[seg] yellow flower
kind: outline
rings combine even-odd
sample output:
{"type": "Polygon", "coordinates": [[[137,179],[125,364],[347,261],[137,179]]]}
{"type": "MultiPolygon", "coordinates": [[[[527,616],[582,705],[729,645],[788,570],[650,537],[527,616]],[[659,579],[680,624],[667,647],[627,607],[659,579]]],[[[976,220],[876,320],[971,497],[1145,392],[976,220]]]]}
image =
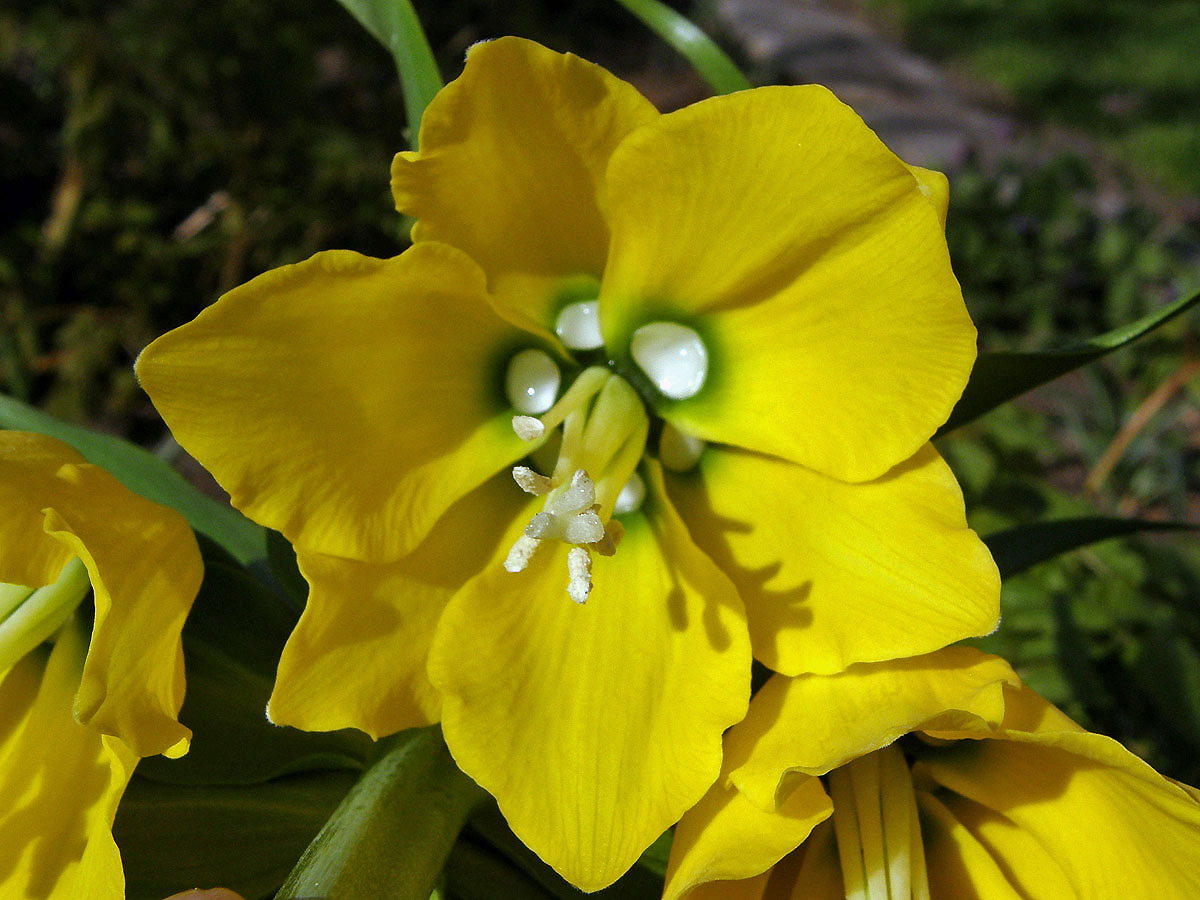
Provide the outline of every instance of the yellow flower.
{"type": "Polygon", "coordinates": [[[1020,682],[1006,663],[968,648],[950,648],[916,659],[855,666],[835,676],[774,677],[755,698],[746,719],[728,732],[723,777],[677,826],[664,895],[669,900],[759,900],[802,897],[811,900],[1127,900],[1134,897],[1179,900],[1200,896],[1200,792],[1166,779],[1110,738],[1086,732],[1020,682]]]}
{"type": "Polygon", "coordinates": [[[186,752],[191,732],[176,720],[185,689],[180,630],[201,581],[202,564],[193,533],[179,515],[135,495],[67,446],[41,435],[0,431],[0,790],[5,810],[0,819],[0,897],[72,900],[79,897],[124,898],[124,879],[111,828],[118,803],[139,758],[160,753],[175,757],[186,752]],[[78,609],[91,593],[95,614],[78,609]]]}
{"type": "Polygon", "coordinates": [[[457,763],[495,796],[517,835],[574,884],[593,890],[612,881],[711,784],[720,769],[721,735],[747,708],[751,654],[789,675],[920,653],[995,627],[999,580],[987,551],[966,525],[959,488],[928,440],[960,394],[974,357],[974,332],[949,265],[942,229],[945,179],[901,164],[849,109],[820,87],[762,88],[660,116],[632,87],[592,64],[513,38],[473,48],[462,76],[434,98],[422,121],[419,152],[397,157],[392,180],[399,209],[416,217],[415,246],[392,261],[333,251],[256,278],[145,350],[137,366],[142,383],[180,441],[215,475],[241,510],[291,540],[311,589],[306,610],[284,653],[269,711],[274,721],[314,730],[354,726],[376,735],[440,720],[457,763]]]}

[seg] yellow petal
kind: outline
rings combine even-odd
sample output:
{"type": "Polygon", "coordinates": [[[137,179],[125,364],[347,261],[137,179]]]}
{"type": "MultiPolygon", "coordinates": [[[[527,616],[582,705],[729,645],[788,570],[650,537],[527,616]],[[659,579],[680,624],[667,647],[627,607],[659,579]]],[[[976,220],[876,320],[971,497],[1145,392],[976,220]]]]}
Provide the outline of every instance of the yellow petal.
{"type": "MultiPolygon", "coordinates": [[[[514,833],[569,881],[588,892],[610,884],[715,781],[721,765],[721,732],[744,714],[748,697],[750,656],[742,606],[732,585],[694,545],[663,494],[656,467],[647,466],[648,495],[640,513],[625,516],[626,533],[614,556],[593,558],[593,592],[585,605],[576,605],[567,597],[566,545],[543,545],[522,574],[505,573],[498,559],[454,597],[440,621],[430,659],[430,678],[443,695],[443,732],[460,767],[495,796],[514,833]]],[[[504,546],[520,533],[519,521],[504,546]]]]}
{"type": "Polygon", "coordinates": [[[380,562],[393,561],[414,548],[453,502],[530,449],[511,432],[511,412],[503,390],[504,367],[513,352],[535,341],[504,323],[489,304],[480,270],[461,253],[443,245],[425,244],[391,260],[376,260],[346,251],[323,252],[305,262],[271,271],[229,293],[189,323],[157,339],[140,356],[137,367],[140,380],[180,442],[210,470],[246,515],[285,534],[293,543],[322,554],[380,562]]]}
{"type": "Polygon", "coordinates": [[[835,829],[830,819],[816,827],[808,840],[794,853],[774,870],[763,900],[845,900],[845,892],[835,837],[835,829]]]}
{"type": "Polygon", "coordinates": [[[0,819],[0,896],[36,900],[119,900],[124,897],[124,881],[119,854],[110,832],[117,805],[138,759],[122,742],[74,721],[71,711],[72,698],[79,681],[85,652],[85,637],[81,626],[68,623],[51,651],[38,649],[21,659],[0,681],[0,790],[5,810],[0,819]]]}
{"type": "Polygon", "coordinates": [[[916,180],[921,191],[933,206],[944,229],[948,213],[949,193],[948,179],[943,173],[911,165],[905,163],[906,167],[916,180]]]}
{"type": "Polygon", "coordinates": [[[716,886],[728,891],[733,887],[728,882],[750,879],[767,871],[808,838],[814,827],[832,814],[833,806],[819,779],[812,777],[800,780],[782,803],[772,812],[765,812],[726,783],[729,772],[726,765],[717,781],[696,806],[685,814],[676,828],[667,870],[664,900],[676,900],[684,895],[694,899],[698,894],[688,892],[702,885],[720,882],[716,886]]]}
{"type": "Polygon", "coordinates": [[[999,614],[999,575],[987,549],[966,523],[961,492],[951,472],[930,444],[879,480],[852,485],[779,460],[717,447],[707,447],[697,470],[668,478],[668,488],[695,540],[730,576],[746,604],[755,655],[770,668],[787,674],[836,672],[853,663],[917,655],[995,629],[999,614]]]}
{"type": "MultiPolygon", "coordinates": [[[[1027,688],[1008,690],[1007,704],[1014,712],[993,740],[962,741],[921,753],[923,764],[938,784],[999,814],[1026,831],[1055,859],[1078,896],[1098,900],[1138,897],[1178,900],[1200,896],[1200,803],[1180,786],[1160,775],[1112,739],[1085,732],[1047,712],[1049,705],[1027,688]],[[1037,722],[1034,731],[1017,730],[1009,726],[1037,722]]],[[[1031,895],[1041,897],[1033,884],[1026,888],[1031,895]]]]}
{"type": "Polygon", "coordinates": [[[661,407],[667,420],[698,437],[775,455],[849,481],[876,478],[917,451],[947,417],[965,386],[975,355],[975,334],[950,265],[940,221],[916,180],[850,109],[819,86],[760,88],[705,101],[668,115],[630,135],[613,155],[608,182],[612,244],[601,292],[601,316],[609,350],[626,354],[633,330],[649,321],[667,319],[693,326],[709,341],[709,379],[697,396],[661,407]]]}
{"type": "MultiPolygon", "coordinates": [[[[1043,894],[1027,895],[1017,891],[988,848],[934,795],[918,790],[917,799],[921,817],[922,834],[931,897],[959,900],[1031,900],[1031,896],[1043,896],[1043,894]]],[[[1035,845],[1035,859],[1052,863],[1035,845]]],[[[1071,900],[1073,894],[1044,894],[1064,900],[1071,900]]]]}
{"type": "MultiPolygon", "coordinates": [[[[764,900],[766,888],[769,880],[769,872],[754,878],[733,882],[725,881],[711,882],[699,885],[685,895],[688,900],[764,900]]],[[[839,897],[835,900],[843,900],[839,897]]]]}
{"type": "Polygon", "coordinates": [[[426,663],[435,628],[449,598],[494,555],[504,525],[514,519],[525,498],[505,472],[457,502],[418,549],[398,563],[371,564],[299,551],[300,568],[311,586],[306,608],[283,652],[267,714],[273,722],[314,732],[354,727],[376,737],[438,721],[442,701],[426,676],[426,663]]]}
{"type": "Polygon", "coordinates": [[[79,494],[69,477],[59,476],[60,469],[68,476],[80,465],[86,465],[84,458],[67,445],[43,435],[16,431],[0,431],[0,583],[26,586],[34,588],[52,584],[58,577],[63,567],[74,555],[70,548],[58,541],[48,539],[44,533],[45,508],[66,507],[79,502],[79,494]]]}
{"type": "Polygon", "coordinates": [[[176,720],[184,696],[184,673],[180,631],[202,579],[202,561],[191,529],[179,514],[130,492],[106,471],[82,461],[75,451],[49,438],[0,432],[0,535],[0,581],[22,583],[22,575],[43,584],[58,576],[44,571],[45,564],[80,558],[87,568],[96,601],[92,638],[74,706],[78,719],[104,733],[119,736],[141,757],[167,751],[173,756],[185,752],[190,731],[176,720]]]}
{"type": "Polygon", "coordinates": [[[474,45],[461,76],[438,94],[423,115],[417,153],[399,153],[392,166],[392,186],[397,209],[418,219],[413,239],[442,241],[463,249],[482,266],[499,301],[531,324],[552,325],[555,282],[573,275],[601,276],[608,247],[608,230],[604,218],[604,172],[613,149],[631,130],[658,117],[656,110],[633,87],[579,57],[556,53],[530,41],[509,37],[474,45]]]}
{"type": "Polygon", "coordinates": [[[922,657],[855,666],[831,676],[808,675],[790,679],[775,675],[756,695],[747,715],[727,736],[726,752],[734,783],[756,804],[770,810],[798,778],[821,774],[877,749],[926,724],[973,719],[998,725],[1004,713],[1003,684],[1016,682],[1016,676],[1005,661],[966,647],[951,647],[922,657]]]}
{"type": "Polygon", "coordinates": [[[940,790],[938,799],[928,794],[919,794],[928,850],[934,851],[929,863],[931,885],[937,897],[939,887],[948,888],[943,895],[971,897],[969,893],[957,894],[957,887],[967,878],[976,885],[981,900],[1010,897],[1021,900],[1071,900],[1078,896],[1052,853],[1039,843],[1036,837],[1004,816],[965,798],[940,790]]]}

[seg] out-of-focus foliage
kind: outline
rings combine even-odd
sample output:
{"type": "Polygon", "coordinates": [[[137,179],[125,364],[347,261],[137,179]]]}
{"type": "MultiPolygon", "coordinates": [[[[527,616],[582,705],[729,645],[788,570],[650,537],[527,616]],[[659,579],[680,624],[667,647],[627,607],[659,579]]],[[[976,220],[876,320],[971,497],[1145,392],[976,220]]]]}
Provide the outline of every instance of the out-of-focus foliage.
{"type": "Polygon", "coordinates": [[[873,0],[897,13],[912,44],[938,59],[956,62],[1007,90],[1030,113],[1101,136],[1117,156],[1155,176],[1168,188],[1200,193],[1200,68],[1196,64],[1196,49],[1200,44],[1200,6],[1191,0],[1165,0],[1149,3],[1138,0],[873,0]]]}
{"type": "Polygon", "coordinates": [[[386,192],[386,169],[404,127],[401,99],[388,58],[340,8],[329,2],[276,3],[121,0],[101,6],[68,2],[33,3],[3,15],[0,80],[15,109],[0,137],[3,190],[11,219],[0,238],[0,281],[5,329],[4,388],[20,396],[34,396],[54,412],[72,419],[124,413],[135,390],[128,362],[146,340],[195,313],[222,291],[261,271],[336,244],[379,255],[396,252],[398,226],[386,192]]]}
{"type": "MultiPolygon", "coordinates": [[[[403,224],[392,208],[387,175],[393,153],[407,146],[402,96],[390,56],[334,0],[181,0],[118,0],[100,5],[73,0],[48,0],[0,10],[0,91],[7,103],[0,135],[0,191],[6,199],[0,234],[0,390],[35,403],[64,418],[137,434],[130,417],[149,414],[129,370],[134,356],[152,337],[190,318],[221,293],[268,269],[305,258],[320,249],[343,246],[376,256],[393,256],[407,242],[403,224]]],[[[619,4],[602,0],[564,4],[535,0],[498,4],[484,0],[417,1],[416,5],[447,77],[456,75],[467,47],[476,40],[512,32],[604,60],[619,73],[637,65],[655,41],[619,4]]]]}
{"type": "MultiPolygon", "coordinates": [[[[984,534],[1024,522],[1098,513],[1200,521],[1200,379],[1194,366],[1199,328],[1193,311],[1130,347],[999,410],[944,439],[942,447],[960,479],[974,526],[984,534]],[[1103,478],[1097,465],[1139,407],[1149,414],[1103,478]],[[1152,397],[1166,385],[1176,388],[1151,410],[1152,397]]],[[[1005,582],[1001,630],[979,644],[1011,659],[1029,683],[1090,727],[1115,736],[1175,777],[1195,782],[1200,772],[1200,541],[1191,534],[1107,542],[1049,562],[1005,582]]],[[[953,260],[985,347],[1031,349],[1076,342],[1131,320],[1167,302],[1196,280],[1200,233],[1193,224],[1169,224],[1131,199],[1105,203],[1086,167],[1078,159],[1061,158],[1040,169],[1009,163],[993,176],[968,171],[953,178],[948,233],[953,260]]]]}

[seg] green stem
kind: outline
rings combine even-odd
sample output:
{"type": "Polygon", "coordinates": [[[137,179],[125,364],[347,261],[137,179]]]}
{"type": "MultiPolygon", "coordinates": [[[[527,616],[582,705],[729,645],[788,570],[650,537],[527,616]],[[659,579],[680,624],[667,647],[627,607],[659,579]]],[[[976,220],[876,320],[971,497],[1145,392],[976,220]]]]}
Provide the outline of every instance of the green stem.
{"type": "Polygon", "coordinates": [[[405,103],[410,145],[415,149],[423,112],[443,84],[433,53],[416,12],[410,0],[338,0],[377,40],[387,48],[393,57],[399,74],[405,103]]]}
{"type": "Polygon", "coordinates": [[[451,849],[469,813],[487,795],[454,765],[437,726],[400,733],[392,746],[353,787],[303,855],[276,896],[276,900],[429,900],[451,849]]]}
{"type": "Polygon", "coordinates": [[[729,57],[716,44],[713,40],[691,21],[659,0],[617,0],[668,44],[685,57],[716,93],[723,94],[751,88],[751,83],[729,57]]]}

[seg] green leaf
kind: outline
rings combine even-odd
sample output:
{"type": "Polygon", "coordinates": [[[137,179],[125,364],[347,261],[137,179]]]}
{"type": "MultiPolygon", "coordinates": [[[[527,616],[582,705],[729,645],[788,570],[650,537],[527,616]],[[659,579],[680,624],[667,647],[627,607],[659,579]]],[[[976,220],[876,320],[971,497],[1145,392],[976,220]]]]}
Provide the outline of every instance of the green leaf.
{"type": "Polygon", "coordinates": [[[263,529],[227,505],[201,493],[172,468],[149,452],[126,441],[66,423],[12,398],[0,395],[0,428],[41,433],[57,439],[73,447],[90,462],[106,470],[134,493],[180,512],[195,530],[206,535],[225,549],[240,562],[245,564],[266,559],[266,538],[263,529]]]}
{"type": "Polygon", "coordinates": [[[1200,747],[1200,654],[1178,627],[1178,622],[1173,619],[1157,625],[1147,636],[1134,670],[1140,688],[1150,704],[1157,708],[1162,721],[1176,735],[1194,748],[1200,747]]]}
{"type": "Polygon", "coordinates": [[[269,567],[273,578],[294,602],[297,609],[303,610],[308,594],[308,584],[299,570],[295,550],[289,541],[279,532],[267,529],[267,547],[269,567]]]}
{"type": "Polygon", "coordinates": [[[1002,578],[1008,578],[1044,561],[1059,555],[1099,541],[1143,532],[1200,530],[1200,526],[1187,523],[1101,517],[1095,516],[1032,523],[994,533],[982,538],[994,557],[1002,578]]]}
{"type": "Polygon", "coordinates": [[[751,83],[736,65],[705,32],[688,19],[659,0],[617,0],[627,9],[674,49],[687,59],[711,88],[719,95],[752,88],[751,83]]]}
{"type": "MultiPolygon", "coordinates": [[[[491,803],[481,807],[472,817],[469,830],[517,867],[531,881],[556,900],[582,900],[589,897],[598,900],[642,900],[661,897],[663,889],[663,874],[655,871],[653,862],[645,866],[641,860],[611,886],[587,895],[566,881],[530,850],[512,832],[495,804],[491,803]]],[[[669,854],[670,837],[655,842],[653,855],[669,854]]],[[[459,872],[455,882],[461,883],[465,876],[459,872]]],[[[482,891],[479,896],[484,899],[490,895],[482,891]]]]}
{"type": "Polygon", "coordinates": [[[240,569],[210,558],[206,563],[204,581],[183,632],[187,688],[179,720],[194,731],[190,753],[175,760],[159,756],[145,759],[138,768],[139,775],[159,782],[186,785],[238,785],[259,784],[289,773],[317,770],[363,770],[372,751],[370,738],[356,730],[311,733],[271,724],[264,715],[280,653],[297,619],[282,598],[240,569]]]}
{"type": "Polygon", "coordinates": [[[980,352],[965,390],[946,423],[937,431],[940,435],[966,424],[1010,400],[1127,345],[1186,311],[1200,301],[1200,290],[1194,290],[1174,302],[1130,324],[1118,328],[1073,347],[1050,351],[1016,352],[980,352]]]}
{"type": "Polygon", "coordinates": [[[140,777],[140,765],[120,802],[113,829],[124,867],[128,900],[157,900],[198,885],[229,887],[250,900],[270,895],[283,881],[293,865],[356,780],[354,773],[343,771],[312,772],[251,786],[190,786],[162,784],[140,777]]]}
{"type": "Polygon", "coordinates": [[[361,900],[428,900],[435,888],[440,873],[468,814],[487,794],[458,769],[445,746],[437,726],[403,732],[393,739],[389,749],[358,781],[305,852],[276,896],[276,900],[361,900]]]}
{"type": "Polygon", "coordinates": [[[393,56],[400,77],[406,111],[410,145],[415,149],[421,120],[424,111],[443,83],[428,40],[410,0],[338,0],[393,56]]]}
{"type": "Polygon", "coordinates": [[[450,895],[461,900],[556,900],[555,895],[542,888],[509,860],[486,845],[462,838],[455,845],[447,861],[444,877],[450,895]]]}

